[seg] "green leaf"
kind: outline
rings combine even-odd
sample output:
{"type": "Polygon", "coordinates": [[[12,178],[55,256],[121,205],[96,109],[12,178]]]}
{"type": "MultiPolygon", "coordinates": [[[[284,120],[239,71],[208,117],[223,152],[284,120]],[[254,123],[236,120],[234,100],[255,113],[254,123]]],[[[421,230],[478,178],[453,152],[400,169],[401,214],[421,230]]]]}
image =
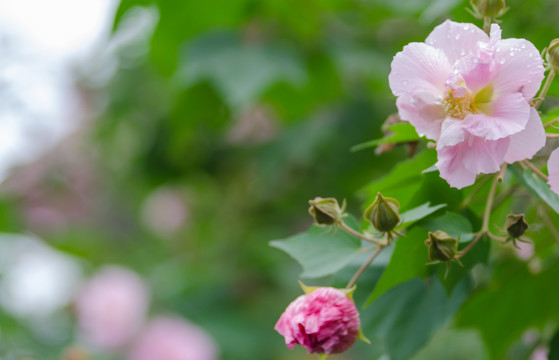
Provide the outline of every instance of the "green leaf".
{"type": "Polygon", "coordinates": [[[552,191],[549,186],[545,181],[535,174],[529,169],[525,169],[523,173],[519,168],[515,167],[509,167],[520,183],[531,191],[535,195],[537,196],[551,207],[555,212],[559,213],[559,196],[552,191]]]}
{"type": "Polygon", "coordinates": [[[357,151],[376,146],[383,144],[392,143],[399,143],[417,141],[421,139],[421,138],[417,133],[414,127],[409,123],[395,123],[387,128],[391,132],[382,138],[370,141],[360,144],[356,145],[351,148],[351,151],[357,151]]]}
{"type": "MultiPolygon", "coordinates": [[[[401,162],[395,166],[391,172],[387,175],[370,183],[364,190],[370,203],[372,202],[378,192],[380,192],[385,196],[396,198],[404,209],[407,202],[414,197],[421,186],[426,176],[422,171],[432,166],[436,161],[436,153],[434,149],[426,149],[415,157],[406,161],[401,162]]],[[[424,201],[418,204],[426,203],[424,201]]]]}
{"type": "Polygon", "coordinates": [[[400,215],[402,222],[397,228],[402,228],[407,227],[419,220],[420,220],[432,214],[438,210],[446,206],[446,204],[441,204],[434,206],[430,206],[430,202],[427,202],[400,215]]]}
{"type": "Polygon", "coordinates": [[[466,302],[460,311],[457,318],[457,324],[462,327],[474,327],[479,330],[490,353],[492,359],[502,358],[511,344],[520,338],[527,329],[535,327],[541,329],[552,319],[558,320],[559,314],[559,287],[553,286],[559,277],[559,263],[556,259],[554,264],[539,274],[531,274],[525,263],[513,262],[501,265],[497,274],[490,287],[478,292],[466,302]]]}
{"type": "MultiPolygon", "coordinates": [[[[283,240],[275,240],[270,242],[270,245],[284,251],[300,263],[303,268],[303,272],[300,277],[311,278],[316,278],[333,274],[344,267],[358,254],[361,247],[361,241],[340,229],[332,229],[325,227],[312,226],[307,232],[298,234],[283,240]]],[[[359,225],[354,218],[348,217],[345,222],[358,231],[359,225]]]]}
{"type": "Polygon", "coordinates": [[[442,216],[432,219],[423,220],[420,225],[432,232],[439,230],[444,231],[454,238],[460,239],[460,242],[465,242],[473,239],[472,228],[471,222],[462,215],[452,212],[445,212],[442,216]]]}
{"type": "Polygon", "coordinates": [[[557,331],[551,340],[549,346],[548,360],[559,360],[559,331],[557,331]]]}
{"type": "Polygon", "coordinates": [[[375,288],[365,304],[367,306],[384,293],[397,285],[416,277],[426,277],[429,273],[426,265],[429,261],[428,256],[427,249],[424,242],[427,237],[427,231],[423,228],[419,227],[415,227],[406,233],[406,237],[398,238],[395,242],[395,247],[389,263],[384,271],[375,288]]]}
{"type": "Polygon", "coordinates": [[[362,312],[362,325],[366,336],[378,336],[384,338],[385,348],[391,360],[402,360],[407,359],[426,343],[429,341],[430,336],[444,324],[458,309],[467,296],[470,288],[469,281],[464,279],[449,298],[446,294],[444,288],[436,278],[425,280],[415,278],[392,289],[375,300],[372,305],[362,312]]]}

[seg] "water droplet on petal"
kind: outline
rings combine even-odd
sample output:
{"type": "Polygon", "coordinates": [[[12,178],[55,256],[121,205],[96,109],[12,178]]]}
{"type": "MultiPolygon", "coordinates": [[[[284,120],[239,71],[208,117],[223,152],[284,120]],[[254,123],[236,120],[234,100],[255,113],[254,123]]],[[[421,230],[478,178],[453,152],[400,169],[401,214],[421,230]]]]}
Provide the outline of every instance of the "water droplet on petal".
{"type": "Polygon", "coordinates": [[[402,80],[402,85],[405,86],[406,86],[408,82],[405,80],[403,82],[402,80]]]}
{"type": "Polygon", "coordinates": [[[502,64],[506,63],[505,62],[505,59],[501,59],[499,63],[502,64]]]}
{"type": "Polygon", "coordinates": [[[496,51],[497,53],[501,51],[501,48],[497,48],[496,51]]]}
{"type": "Polygon", "coordinates": [[[532,57],[533,55],[533,53],[529,53],[528,56],[528,57],[532,57]]]}
{"type": "Polygon", "coordinates": [[[462,49],[460,53],[461,56],[464,56],[465,54],[465,50],[462,49]]]}
{"type": "Polygon", "coordinates": [[[477,64],[479,61],[479,59],[478,58],[474,58],[473,61],[473,62],[477,64]]]}
{"type": "Polygon", "coordinates": [[[457,34],[455,37],[456,40],[459,40],[460,38],[460,34],[457,34]]]}
{"type": "Polygon", "coordinates": [[[526,48],[526,45],[525,44],[521,44],[521,48],[524,49],[526,48]]]}
{"type": "Polygon", "coordinates": [[[468,24],[464,24],[463,26],[463,30],[468,30],[469,29],[469,25],[468,24]]]}

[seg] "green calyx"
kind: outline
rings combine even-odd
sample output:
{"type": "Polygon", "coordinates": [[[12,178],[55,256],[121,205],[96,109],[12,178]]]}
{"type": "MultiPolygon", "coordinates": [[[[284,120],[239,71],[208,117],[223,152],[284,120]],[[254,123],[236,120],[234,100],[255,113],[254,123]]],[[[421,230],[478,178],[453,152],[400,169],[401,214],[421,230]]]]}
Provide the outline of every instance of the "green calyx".
{"type": "Polygon", "coordinates": [[[559,38],[557,39],[552,40],[546,52],[546,60],[549,65],[554,71],[559,72],[559,38]]]}
{"type": "Polygon", "coordinates": [[[470,4],[471,4],[474,10],[474,14],[479,18],[487,17],[490,18],[496,18],[504,15],[508,9],[505,3],[505,0],[470,0],[470,4]]]}
{"type": "Polygon", "coordinates": [[[428,239],[425,240],[425,243],[428,247],[428,253],[429,259],[433,262],[449,262],[454,260],[460,263],[456,256],[458,253],[458,240],[452,237],[445,232],[440,230],[436,230],[438,231],[428,233],[428,239]]]}
{"type": "Polygon", "coordinates": [[[387,233],[393,231],[400,221],[399,210],[399,203],[395,198],[383,197],[379,192],[374,201],[365,211],[364,218],[370,222],[378,231],[387,233]]]}
{"type": "Polygon", "coordinates": [[[345,217],[344,211],[345,207],[345,200],[340,208],[339,204],[335,198],[325,198],[317,197],[314,199],[309,201],[310,206],[308,211],[314,220],[317,225],[333,225],[340,221],[345,217]]]}

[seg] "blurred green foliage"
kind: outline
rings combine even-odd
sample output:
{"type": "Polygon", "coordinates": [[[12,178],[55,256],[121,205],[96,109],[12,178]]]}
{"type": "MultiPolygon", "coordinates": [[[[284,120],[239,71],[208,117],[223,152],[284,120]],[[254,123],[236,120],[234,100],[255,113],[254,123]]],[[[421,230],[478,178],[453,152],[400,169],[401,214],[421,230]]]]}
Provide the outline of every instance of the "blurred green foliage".
{"type": "MultiPolygon", "coordinates": [[[[373,147],[351,153],[351,147],[383,136],[380,126],[397,109],[388,85],[391,58],[410,41],[423,41],[432,28],[448,18],[458,21],[476,22],[465,9],[468,1],[448,0],[234,0],[218,1],[122,0],[114,19],[114,33],[141,10],[156,13],[158,18],[146,51],[129,60],[127,53],[118,53],[120,64],[110,83],[94,90],[82,79],[83,90],[101,110],[79,135],[78,143],[64,149],[78,159],[71,163],[56,156],[40,160],[46,168],[38,181],[17,191],[4,191],[0,204],[0,227],[6,232],[35,232],[55,248],[81,259],[89,275],[102,264],[122,264],[144,276],[152,291],[152,314],[175,312],[204,327],[218,342],[223,360],[307,359],[303,350],[289,351],[272,327],[287,304],[301,293],[296,282],[302,268],[267,242],[303,231],[311,224],[306,201],[317,196],[347,198],[350,213],[358,214],[379,192],[398,199],[404,212],[428,203],[447,205],[419,223],[395,246],[392,259],[378,263],[370,275],[359,280],[358,303],[364,304],[377,281],[379,285],[362,314],[365,334],[373,339],[373,345],[360,344],[338,359],[376,359],[386,351],[392,359],[420,359],[527,358],[536,343],[523,344],[521,336],[529,328],[541,330],[537,343],[549,341],[559,322],[559,295],[555,289],[558,269],[556,233],[542,222],[559,223],[559,216],[543,204],[527,207],[528,192],[507,176],[505,184],[518,190],[515,197],[499,198],[492,220],[501,225],[510,210],[526,212],[538,256],[530,263],[518,261],[509,249],[499,245],[489,256],[489,246],[481,246],[472,263],[464,259],[465,270],[452,263],[450,278],[441,285],[444,264],[425,268],[427,253],[422,242],[428,229],[446,216],[465,220],[449,224],[477,229],[489,185],[485,183],[466,208],[462,205],[473,189],[453,190],[435,173],[420,173],[435,163],[435,151],[419,146],[417,157],[404,145],[376,156],[373,147]],[[178,225],[162,229],[152,222],[175,216],[164,206],[148,206],[163,193],[177,200],[185,213],[178,225]],[[65,222],[59,226],[43,226],[29,216],[34,201],[58,210],[65,222]],[[530,265],[545,269],[537,275],[530,273],[530,265]],[[75,181],[84,181],[87,186],[74,190],[75,181]],[[36,200],[34,193],[49,194],[36,200]],[[474,266],[482,258],[487,264],[474,266]]],[[[70,308],[63,310],[45,321],[60,336],[46,341],[34,323],[1,312],[0,355],[3,359],[59,359],[64,348],[77,342],[70,308]]],[[[525,37],[542,50],[559,32],[559,2],[552,0],[509,0],[510,11],[502,18],[503,37],[525,37]]],[[[347,281],[359,263],[349,256],[341,273],[316,281],[325,284],[347,281]]],[[[559,82],[554,82],[543,110],[559,105],[559,82]]],[[[17,169],[11,177],[15,183],[30,170],[17,169]]],[[[341,247],[353,256],[358,245],[346,243],[341,247]]],[[[402,135],[406,141],[416,136],[407,132],[402,135]]],[[[557,334],[552,350],[557,354],[557,334]]]]}

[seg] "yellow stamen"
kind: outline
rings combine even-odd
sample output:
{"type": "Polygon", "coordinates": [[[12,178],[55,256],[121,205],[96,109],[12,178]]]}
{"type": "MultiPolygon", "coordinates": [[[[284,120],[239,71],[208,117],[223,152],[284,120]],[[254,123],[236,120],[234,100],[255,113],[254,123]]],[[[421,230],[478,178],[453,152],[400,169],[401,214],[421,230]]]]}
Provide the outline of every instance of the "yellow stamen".
{"type": "Polygon", "coordinates": [[[473,105],[473,99],[469,93],[467,93],[461,97],[454,97],[451,91],[449,91],[442,101],[443,108],[447,114],[454,118],[463,119],[465,118],[465,116],[473,112],[474,112],[473,105]]]}

